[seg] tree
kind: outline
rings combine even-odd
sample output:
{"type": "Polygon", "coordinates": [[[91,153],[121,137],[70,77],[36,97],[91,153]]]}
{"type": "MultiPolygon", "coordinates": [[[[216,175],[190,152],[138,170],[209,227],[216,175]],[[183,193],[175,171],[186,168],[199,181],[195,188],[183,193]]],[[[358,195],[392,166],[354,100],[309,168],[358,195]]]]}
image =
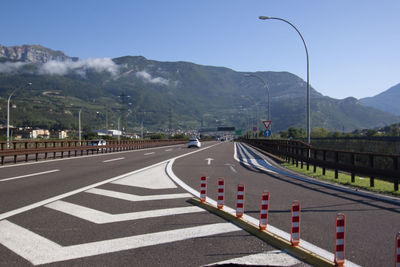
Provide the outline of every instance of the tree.
{"type": "Polygon", "coordinates": [[[329,131],[326,129],[322,127],[315,127],[311,133],[311,138],[323,138],[328,136],[329,135],[329,131]]]}

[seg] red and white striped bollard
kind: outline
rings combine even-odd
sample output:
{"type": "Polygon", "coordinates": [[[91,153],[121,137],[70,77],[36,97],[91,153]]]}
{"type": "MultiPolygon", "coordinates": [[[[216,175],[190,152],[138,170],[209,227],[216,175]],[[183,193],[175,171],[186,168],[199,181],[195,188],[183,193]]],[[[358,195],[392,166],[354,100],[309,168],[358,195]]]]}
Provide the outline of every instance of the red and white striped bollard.
{"type": "Polygon", "coordinates": [[[300,201],[296,200],[292,203],[291,212],[291,243],[293,247],[298,246],[300,242],[300,201]]]}
{"type": "Polygon", "coordinates": [[[245,189],[245,185],[243,184],[239,184],[238,186],[237,199],[236,212],[236,216],[237,218],[241,218],[243,216],[244,212],[244,207],[245,189]]]}
{"type": "Polygon", "coordinates": [[[345,260],[345,215],[341,213],[336,216],[336,223],[335,244],[335,249],[334,262],[336,266],[344,266],[345,260]]]}
{"type": "Polygon", "coordinates": [[[202,176],[200,180],[200,201],[202,202],[206,202],[206,198],[207,184],[207,180],[206,176],[202,176]]]}
{"type": "Polygon", "coordinates": [[[259,228],[261,230],[266,230],[267,226],[268,218],[269,198],[269,192],[264,191],[262,194],[261,205],[260,211],[259,228]]]}
{"type": "Polygon", "coordinates": [[[223,209],[224,203],[224,179],[222,178],[221,177],[218,181],[218,187],[217,204],[217,208],[219,209],[223,209]]]}

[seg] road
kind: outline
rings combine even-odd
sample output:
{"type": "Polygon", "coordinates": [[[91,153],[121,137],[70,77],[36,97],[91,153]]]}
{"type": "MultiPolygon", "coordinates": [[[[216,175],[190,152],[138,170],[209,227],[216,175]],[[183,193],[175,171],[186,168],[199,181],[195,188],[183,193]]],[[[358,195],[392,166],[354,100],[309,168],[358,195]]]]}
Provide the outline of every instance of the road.
{"type": "Polygon", "coordinates": [[[236,204],[237,184],[245,183],[245,213],[258,219],[260,206],[261,194],[265,190],[270,192],[270,207],[268,223],[290,233],[290,205],[295,200],[299,200],[301,204],[301,238],[323,249],[333,253],[334,247],[335,216],[339,213],[344,213],[346,217],[346,259],[363,266],[394,266],[394,242],[396,233],[400,230],[400,205],[387,203],[376,199],[365,197],[288,177],[293,175],[287,171],[288,175],[280,175],[278,166],[266,164],[264,170],[254,167],[261,162],[265,162],[261,155],[242,145],[236,145],[237,161],[234,157],[235,151],[235,145],[231,142],[176,160],[173,166],[173,172],[189,186],[199,190],[199,179],[201,175],[208,175],[208,196],[212,199],[217,200],[217,179],[223,177],[225,181],[225,201],[227,206],[234,208],[236,204]]]}
{"type": "MultiPolygon", "coordinates": [[[[231,143],[208,142],[205,150],[189,149],[182,145],[167,147],[94,155],[5,166],[0,168],[0,261],[0,266],[27,266],[45,264],[52,266],[196,266],[212,264],[224,261],[244,261],[248,263],[261,264],[278,263],[282,266],[307,266],[303,263],[276,249],[232,224],[187,202],[193,196],[177,185],[166,175],[165,170],[170,159],[177,158],[177,168],[182,168],[180,160],[198,154],[201,159],[205,153],[218,154],[220,150],[226,151],[233,147],[231,143]]],[[[200,162],[190,162],[186,168],[201,169],[200,162]]]]}

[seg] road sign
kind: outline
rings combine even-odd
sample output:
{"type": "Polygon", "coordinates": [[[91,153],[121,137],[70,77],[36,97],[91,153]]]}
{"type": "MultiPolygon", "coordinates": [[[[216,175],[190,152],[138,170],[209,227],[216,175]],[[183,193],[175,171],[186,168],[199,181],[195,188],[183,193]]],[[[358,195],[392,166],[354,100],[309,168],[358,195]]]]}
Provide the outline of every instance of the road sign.
{"type": "Polygon", "coordinates": [[[271,136],[272,133],[271,130],[268,129],[264,131],[264,136],[268,137],[271,136]]]}
{"type": "Polygon", "coordinates": [[[272,121],[263,121],[263,123],[267,130],[268,130],[270,126],[272,121]]]}
{"type": "Polygon", "coordinates": [[[235,133],[235,135],[241,136],[242,134],[242,130],[240,129],[241,130],[236,130],[235,133]]]}

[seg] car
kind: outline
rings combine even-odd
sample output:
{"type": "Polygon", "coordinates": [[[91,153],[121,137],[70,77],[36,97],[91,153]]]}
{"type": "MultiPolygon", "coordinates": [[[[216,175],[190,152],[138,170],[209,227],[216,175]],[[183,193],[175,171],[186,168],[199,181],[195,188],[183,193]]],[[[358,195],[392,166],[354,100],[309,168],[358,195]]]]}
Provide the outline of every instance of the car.
{"type": "Polygon", "coordinates": [[[189,138],[188,147],[188,148],[195,147],[200,148],[201,146],[201,145],[200,141],[196,138],[191,138],[190,140],[189,138]]]}
{"type": "MultiPolygon", "coordinates": [[[[103,146],[106,146],[106,141],[103,139],[97,139],[95,140],[88,141],[87,145],[90,146],[94,146],[99,147],[98,150],[99,151],[107,149],[103,146]]],[[[94,149],[92,150],[97,150],[95,149],[94,149]]]]}

